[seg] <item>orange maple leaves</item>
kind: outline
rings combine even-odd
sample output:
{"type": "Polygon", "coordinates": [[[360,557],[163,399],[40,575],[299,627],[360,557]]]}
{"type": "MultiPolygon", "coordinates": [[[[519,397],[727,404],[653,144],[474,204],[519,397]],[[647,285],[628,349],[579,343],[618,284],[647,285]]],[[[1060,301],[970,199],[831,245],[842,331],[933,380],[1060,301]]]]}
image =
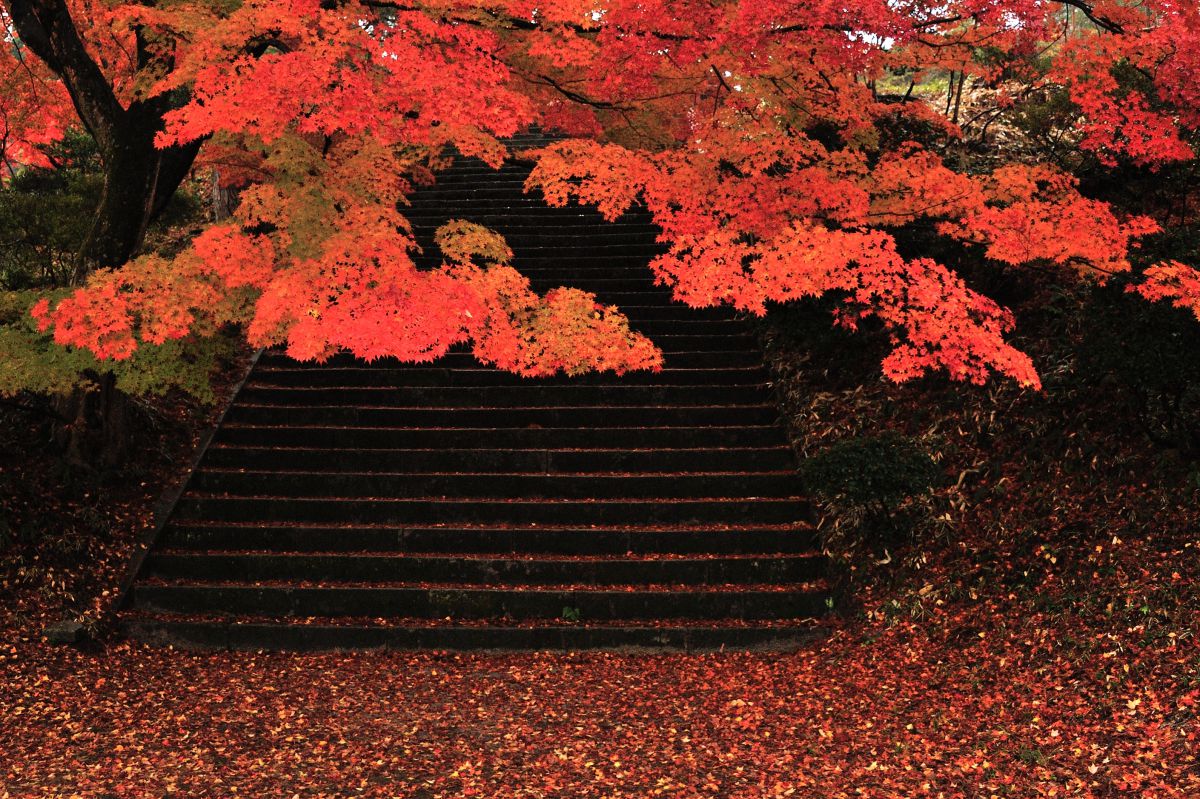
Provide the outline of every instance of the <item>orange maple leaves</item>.
{"type": "MultiPolygon", "coordinates": [[[[430,272],[412,265],[410,229],[397,207],[450,147],[499,165],[503,137],[537,121],[625,145],[576,138],[543,150],[531,181],[554,205],[578,200],[612,218],[641,201],[652,211],[669,249],[649,266],[683,301],[695,306],[723,303],[757,314],[773,302],[832,293],[841,299],[840,323],[875,315],[895,337],[883,370],[898,381],[936,370],[976,383],[998,373],[1034,387],[1039,381],[1028,358],[1006,342],[1013,317],[957,277],[954,264],[900,255],[893,234],[919,224],[970,247],[1001,269],[1041,263],[1098,279],[1130,269],[1130,249],[1157,226],[1147,218],[1122,218],[1106,204],[1083,196],[1069,174],[1043,165],[1007,164],[983,173],[952,167],[932,149],[897,140],[888,131],[907,123],[953,139],[959,127],[923,100],[883,98],[871,84],[894,70],[953,70],[981,81],[1024,80],[1063,87],[1078,109],[1077,144],[1105,161],[1152,165],[1193,157],[1186,136],[1200,121],[1199,62],[1176,42],[1200,42],[1195,8],[1163,0],[1137,11],[1108,0],[1093,5],[1087,34],[1055,5],[1026,0],[1002,4],[951,2],[932,9],[875,1],[849,11],[835,4],[636,2],[555,2],[442,0],[424,10],[296,0],[253,0],[234,9],[200,3],[163,9],[121,5],[109,19],[157,31],[176,47],[172,71],[125,82],[146,92],[189,91],[192,102],[167,116],[162,145],[213,137],[207,150],[230,160],[243,187],[236,223],[201,236],[173,262],[146,258],[95,278],[77,295],[37,314],[59,340],[122,358],[141,340],[162,340],[226,320],[244,323],[254,342],[286,341],[298,357],[320,357],[342,346],[364,355],[427,359],[468,338],[482,357],[526,375],[587,368],[641,368],[657,364],[657,353],[616,314],[580,292],[563,289],[538,298],[513,268],[504,245],[475,229],[450,228],[441,239],[448,264],[430,272]],[[1062,39],[1045,68],[1033,62],[1040,43],[1062,39]],[[1145,72],[1133,87],[1121,69],[1145,72]]],[[[1181,264],[1149,271],[1144,295],[1195,304],[1196,287],[1181,264]]]]}
{"type": "Polygon", "coordinates": [[[446,273],[472,294],[473,308],[462,328],[473,340],[476,357],[505,369],[530,376],[555,374],[559,370],[572,375],[591,369],[610,369],[620,373],[632,369],[660,369],[663,356],[648,338],[630,330],[628,320],[614,307],[600,305],[592,294],[571,288],[556,288],[541,297],[531,290],[529,280],[511,266],[512,252],[502,237],[484,227],[459,220],[440,227],[436,239],[447,260],[446,273]]]}
{"type": "Polygon", "coordinates": [[[45,299],[32,310],[43,330],[53,326],[56,342],[89,348],[101,358],[123,359],[132,355],[140,341],[159,343],[231,322],[244,323],[250,343],[262,347],[286,341],[288,353],[299,359],[323,359],[344,348],[366,359],[390,356],[409,361],[430,361],[446,353],[452,345],[470,341],[479,359],[527,376],[602,370],[658,369],[662,354],[646,337],[630,331],[626,317],[582,291],[564,288],[539,296],[529,288],[529,281],[509,265],[511,254],[502,238],[483,228],[458,221],[438,232],[448,262],[439,270],[418,270],[408,254],[416,245],[389,226],[358,221],[326,239],[315,257],[289,258],[278,252],[268,236],[247,234],[236,225],[214,226],[196,238],[190,250],[169,261],[153,256],[142,257],[119,269],[96,272],[87,285],[52,308],[45,299]]]}
{"type": "Polygon", "coordinates": [[[0,74],[0,167],[9,175],[2,175],[1,181],[24,166],[49,166],[43,147],[59,140],[75,118],[67,92],[48,69],[21,45],[13,40],[7,15],[0,9],[0,74]]]}
{"type": "Polygon", "coordinates": [[[1177,307],[1190,309],[1200,321],[1200,269],[1176,261],[1167,261],[1146,269],[1144,281],[1130,288],[1150,301],[1167,300],[1177,307]]]}
{"type": "Polygon", "coordinates": [[[981,382],[994,372],[1034,387],[1039,382],[1029,358],[1006,343],[1003,335],[1013,327],[1011,315],[968,287],[947,268],[928,259],[903,259],[886,230],[920,219],[936,220],[943,234],[984,245],[987,257],[1012,265],[1044,260],[1102,273],[1130,268],[1125,256],[1131,239],[1154,228],[1147,220],[1118,221],[1106,205],[1079,197],[1070,178],[1047,168],[1007,167],[988,176],[972,177],[950,171],[933,154],[912,147],[876,168],[843,153],[825,154],[814,141],[798,147],[794,135],[769,152],[759,139],[731,170],[728,150],[655,154],[581,142],[562,143],[543,150],[530,181],[554,204],[573,199],[595,205],[612,218],[641,198],[655,214],[671,250],[650,263],[660,282],[671,286],[677,298],[695,307],[724,303],[761,315],[769,304],[836,292],[845,298],[844,324],[867,315],[877,316],[893,330],[895,349],[883,364],[886,375],[901,381],[941,368],[955,378],[981,382]],[[810,189],[817,184],[839,190],[814,199],[810,189]]]}
{"type": "Polygon", "coordinates": [[[496,33],[417,11],[399,11],[387,19],[370,16],[365,9],[327,8],[313,0],[247,3],[225,16],[217,9],[131,9],[127,18],[185,40],[174,71],[160,79],[150,91],[190,90],[193,102],[167,116],[161,146],[212,136],[250,183],[243,188],[234,223],[211,228],[171,261],[149,256],[92,276],[89,284],[51,309],[45,302],[34,310],[43,329],[53,326],[56,342],[90,348],[102,357],[127,358],[141,341],[156,342],[212,329],[225,322],[240,322],[256,346],[285,342],[295,358],[323,358],[342,348],[368,359],[384,356],[430,361],[460,342],[473,341],[478,357],[523,374],[657,368],[662,356],[647,339],[630,331],[624,317],[583,292],[561,289],[540,298],[511,266],[507,247],[480,230],[456,227],[439,237],[449,259],[444,269],[419,270],[410,256],[416,245],[398,208],[412,189],[411,178],[449,147],[498,165],[507,153],[496,137],[510,134],[534,118],[527,97],[509,87],[496,33]]]}
{"type": "Polygon", "coordinates": [[[1121,35],[1080,37],[1069,41],[1053,65],[1052,76],[1067,87],[1071,99],[1082,113],[1080,147],[1094,153],[1104,164],[1115,165],[1122,160],[1153,168],[1166,163],[1190,160],[1196,154],[1183,137],[1187,129],[1200,126],[1200,98],[1193,81],[1197,68],[1196,52],[1200,42],[1200,11],[1195,4],[1161,0],[1138,10],[1110,0],[1099,4],[1098,12],[1122,26],[1121,35]],[[1117,69],[1140,75],[1139,83],[1118,80],[1117,69]]]}
{"type": "Polygon", "coordinates": [[[247,288],[264,286],[275,269],[274,250],[265,238],[248,236],[229,226],[215,226],[198,235],[189,250],[170,260],[154,255],[139,258],[118,269],[93,272],[84,288],[63,299],[53,308],[43,299],[31,311],[43,330],[53,327],[54,340],[61,344],[89,348],[100,358],[122,360],[131,356],[141,341],[158,344],[199,332],[210,332],[222,323],[242,321],[247,288]]]}

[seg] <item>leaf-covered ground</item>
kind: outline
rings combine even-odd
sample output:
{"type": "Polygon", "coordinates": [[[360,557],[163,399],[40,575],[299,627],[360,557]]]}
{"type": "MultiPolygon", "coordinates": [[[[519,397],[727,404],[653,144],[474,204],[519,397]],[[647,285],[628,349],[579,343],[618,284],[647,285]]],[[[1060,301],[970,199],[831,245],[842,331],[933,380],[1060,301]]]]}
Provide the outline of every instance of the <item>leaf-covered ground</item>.
{"type": "Polygon", "coordinates": [[[344,797],[617,797],[1196,796],[1199,791],[1200,648],[1196,645],[1195,544],[1181,550],[1123,543],[1107,545],[1080,568],[1121,573],[1130,591],[1063,609],[1052,568],[1030,597],[989,596],[946,598],[929,588],[921,615],[855,621],[809,651],[793,655],[664,655],[192,654],[116,643],[94,650],[53,649],[24,636],[4,643],[0,668],[0,784],[3,797],[344,797]],[[1181,609],[1176,615],[1141,603],[1172,601],[1181,609]]]}
{"type": "Polygon", "coordinates": [[[174,475],[205,416],[197,413],[177,425],[176,447],[141,478],[97,493],[64,493],[51,464],[33,448],[6,458],[5,512],[18,528],[34,513],[60,532],[5,548],[0,654],[0,797],[41,797],[484,797],[1181,797],[1200,797],[1200,533],[1195,489],[1185,485],[1189,467],[1149,448],[1117,413],[1086,411],[1085,399],[1051,383],[1044,395],[951,391],[940,397],[882,386],[862,390],[810,370],[784,382],[803,397],[789,407],[802,446],[889,425],[945,444],[938,456],[953,486],[941,493],[953,533],[921,541],[855,581],[855,604],[824,641],[796,655],[454,654],[192,654],[109,641],[79,650],[42,644],[39,631],[67,607],[88,613],[95,592],[112,589],[154,497],[174,475]],[[87,534],[81,552],[55,543],[69,530],[87,534]]]}
{"type": "Polygon", "coordinates": [[[1200,650],[1195,637],[1200,616],[1200,536],[1127,540],[1104,537],[1071,551],[1040,549],[979,560],[960,545],[952,576],[930,567],[922,584],[861,594],[864,609],[812,649],[793,655],[486,655],[375,653],[304,655],[227,653],[192,654],[113,642],[84,650],[50,647],[8,615],[0,661],[0,797],[620,797],[1197,796],[1200,792],[1200,650]],[[985,580],[962,576],[967,562],[988,570],[985,580]]]}

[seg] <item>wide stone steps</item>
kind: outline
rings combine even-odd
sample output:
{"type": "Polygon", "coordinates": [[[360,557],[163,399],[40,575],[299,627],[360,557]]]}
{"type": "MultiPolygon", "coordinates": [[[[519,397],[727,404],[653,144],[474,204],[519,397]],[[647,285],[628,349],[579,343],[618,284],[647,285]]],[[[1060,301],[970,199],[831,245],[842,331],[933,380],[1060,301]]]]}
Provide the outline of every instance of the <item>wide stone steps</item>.
{"type": "Polygon", "coordinates": [[[613,649],[650,652],[666,650],[703,651],[734,649],[750,651],[788,651],[811,641],[819,635],[807,622],[751,621],[724,619],[715,624],[693,619],[678,620],[583,622],[531,619],[476,623],[472,620],[404,618],[355,620],[343,619],[332,625],[329,619],[275,619],[244,616],[234,619],[218,615],[181,617],[177,614],[142,614],[125,622],[130,634],[144,641],[200,649],[321,651],[330,649],[463,650],[507,651],[613,649]]]}
{"type": "Polygon", "coordinates": [[[565,608],[579,609],[579,616],[593,620],[677,618],[759,620],[777,619],[781,616],[812,617],[824,612],[827,587],[823,583],[713,586],[686,586],[638,584],[636,591],[625,585],[597,587],[525,585],[519,588],[498,588],[457,582],[444,585],[420,586],[261,585],[176,582],[159,584],[145,579],[134,587],[133,600],[137,606],[153,612],[254,614],[339,617],[343,616],[490,619],[495,618],[562,619],[565,608]]]}
{"type": "MultiPolygon", "coordinates": [[[[470,387],[511,386],[532,387],[529,380],[513,373],[483,368],[447,368],[414,366],[393,369],[372,365],[354,367],[300,368],[293,369],[279,368],[259,370],[249,385],[255,387],[288,387],[353,389],[363,387],[470,387]]],[[[622,385],[685,386],[746,385],[755,386],[769,382],[768,372],[760,365],[714,368],[664,368],[656,372],[637,372],[624,376],[622,385]]],[[[575,377],[560,376],[543,378],[537,387],[559,385],[572,386],[605,385],[611,383],[611,375],[588,374],[575,377]]]]}
{"type": "Polygon", "coordinates": [[[728,470],[785,469],[794,465],[794,456],[789,448],[781,446],[705,448],[701,447],[641,449],[517,449],[507,448],[378,449],[302,446],[293,447],[220,445],[209,448],[205,458],[206,466],[247,469],[272,469],[276,471],[310,471],[315,468],[331,471],[397,470],[420,471],[467,470],[500,474],[539,472],[550,474],[665,471],[684,472],[700,467],[728,470]]]}
{"type": "MultiPolygon", "coordinates": [[[[830,606],[832,592],[810,519],[752,325],[728,307],[689,308],[656,284],[646,264],[665,250],[645,210],[633,210],[611,225],[586,207],[551,208],[523,186],[531,165],[517,158],[499,170],[462,158],[404,208],[422,248],[417,264],[432,269],[441,261],[432,235],[449,218],[489,225],[506,236],[534,291],[569,285],[595,293],[600,303],[616,306],[665,353],[663,369],[636,373],[524,378],[482,364],[463,346],[430,363],[364,362],[342,353],[320,363],[298,363],[276,349],[261,353],[142,563],[120,616],[124,629],[139,640],[200,648],[315,650],[337,648],[521,649],[632,648],[654,649],[795,648],[810,640],[830,606]]],[[[541,146],[552,139],[532,135],[514,146],[541,146]]]]}
{"type": "Polygon", "coordinates": [[[458,427],[566,428],[611,426],[636,427],[640,425],[653,427],[746,424],[774,424],[778,418],[778,411],[773,405],[741,406],[692,406],[683,408],[658,406],[607,407],[603,406],[556,407],[479,408],[315,406],[294,405],[285,407],[248,404],[232,408],[226,418],[229,425],[270,425],[396,427],[404,425],[441,428],[458,427]]]}
{"type": "Polygon", "coordinates": [[[189,492],[176,505],[177,518],[183,521],[200,519],[231,522],[282,522],[300,524],[311,522],[356,524],[363,523],[402,525],[440,523],[450,524],[479,523],[618,525],[639,524],[676,525],[801,523],[810,515],[807,503],[801,498],[782,497],[760,498],[727,497],[563,498],[498,499],[489,497],[318,498],[283,495],[229,496],[189,492]]]}
{"type": "Polygon", "coordinates": [[[428,427],[400,427],[256,426],[230,424],[221,428],[215,440],[222,444],[265,446],[312,446],[403,449],[470,448],[547,449],[551,447],[604,448],[699,448],[768,446],[779,441],[781,429],[776,425],[637,427],[510,428],[428,427]]]}
{"type": "Polygon", "coordinates": [[[650,555],[665,556],[776,553],[811,555],[814,543],[811,533],[793,525],[727,526],[710,525],[677,527],[628,525],[616,527],[525,526],[508,523],[496,526],[421,526],[286,525],[263,523],[242,525],[207,521],[174,523],[160,541],[164,552],[193,551],[207,553],[216,551],[310,553],[345,553],[384,552],[446,555],[475,553],[550,554],[582,556],[601,555],[650,555]]]}
{"type": "Polygon", "coordinates": [[[342,583],[462,582],[485,585],[552,585],[567,582],[591,585],[636,584],[754,584],[782,582],[798,583],[821,578],[825,563],[812,554],[766,553],[759,555],[718,555],[647,558],[624,555],[586,558],[569,556],[453,555],[442,553],[429,555],[362,553],[277,554],[254,552],[232,554],[225,552],[200,553],[167,551],[153,554],[146,563],[144,575],[148,580],[249,583],[287,581],[342,583]]]}
{"type": "Polygon", "coordinates": [[[762,497],[789,497],[795,492],[794,475],[789,471],[769,472],[630,474],[574,474],[566,475],[481,472],[303,472],[249,471],[242,469],[217,469],[209,467],[196,472],[189,487],[196,492],[240,496],[302,495],[306,497],[367,498],[384,496],[392,498],[437,497],[604,499],[684,498],[728,494],[762,497]]]}
{"type": "Polygon", "coordinates": [[[533,403],[550,403],[568,406],[610,404],[615,406],[646,405],[710,406],[714,404],[759,406],[769,396],[766,385],[748,386],[690,384],[676,385],[641,385],[611,384],[603,385],[555,384],[531,385],[491,386],[324,387],[291,387],[247,385],[239,396],[245,401],[257,404],[286,405],[331,404],[405,406],[420,404],[441,407],[526,407],[533,403]]]}

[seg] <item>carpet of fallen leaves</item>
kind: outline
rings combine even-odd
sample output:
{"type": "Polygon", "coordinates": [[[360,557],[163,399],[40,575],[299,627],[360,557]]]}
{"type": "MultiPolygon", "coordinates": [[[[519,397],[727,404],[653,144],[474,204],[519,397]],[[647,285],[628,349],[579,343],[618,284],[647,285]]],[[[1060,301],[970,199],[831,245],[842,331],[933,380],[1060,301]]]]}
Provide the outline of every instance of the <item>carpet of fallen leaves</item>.
{"type": "MultiPolygon", "coordinates": [[[[1077,418],[1072,397],[1019,400],[991,395],[960,401],[952,414],[913,390],[879,389],[805,392],[799,435],[817,438],[846,434],[850,420],[946,431],[946,471],[974,470],[946,493],[955,535],[924,542],[856,580],[854,605],[823,641],[798,654],[472,654],[375,652],[312,654],[188,653],[105,640],[79,649],[51,647],[40,640],[41,627],[68,608],[89,613],[88,591],[112,589],[155,491],[171,479],[169,464],[120,493],[58,499],[47,460],[21,460],[20,480],[45,481],[43,510],[84,505],[110,522],[70,579],[61,578],[63,557],[25,547],[7,560],[0,636],[0,797],[159,799],[163,797],[700,797],[1200,797],[1200,502],[1184,481],[1188,466],[1167,464],[1135,436],[1077,418]]],[[[181,435],[180,452],[194,439],[195,426],[181,435]]]]}
{"type": "Polygon", "coordinates": [[[711,654],[707,655],[346,653],[312,655],[178,652],[113,641],[80,649],[50,647],[30,628],[7,619],[0,668],[0,797],[649,797],[883,797],[1096,796],[1192,797],[1200,794],[1200,649],[1195,636],[1200,615],[1200,534],[1192,542],[1181,538],[1099,539],[1077,560],[1036,547],[1023,561],[986,562],[987,574],[973,576],[961,566],[979,560],[961,546],[953,577],[862,594],[864,612],[840,624],[825,641],[799,654],[711,654]]]}
{"type": "Polygon", "coordinates": [[[468,797],[619,797],[1196,796],[1200,791],[1198,704],[1200,700],[1200,650],[1196,643],[1196,544],[1181,550],[1109,542],[1083,568],[1121,572],[1133,590],[1125,596],[1078,597],[1064,610],[1053,567],[1035,585],[1008,595],[943,597],[935,587],[912,595],[925,610],[898,609],[891,598],[866,618],[847,623],[821,644],[797,654],[624,655],[620,654],[192,654],[113,642],[90,650],[54,649],[18,632],[0,650],[0,797],[468,797]]]}

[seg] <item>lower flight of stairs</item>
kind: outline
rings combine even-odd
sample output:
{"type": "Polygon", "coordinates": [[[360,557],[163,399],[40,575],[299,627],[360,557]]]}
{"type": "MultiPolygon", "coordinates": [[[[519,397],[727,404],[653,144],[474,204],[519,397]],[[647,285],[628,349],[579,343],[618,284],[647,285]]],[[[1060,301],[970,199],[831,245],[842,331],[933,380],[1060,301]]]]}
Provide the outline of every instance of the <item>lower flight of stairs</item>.
{"type": "Polygon", "coordinates": [[[531,380],[483,367],[465,352],[453,353],[433,364],[363,363],[342,355],[320,365],[295,362],[275,350],[261,354],[144,561],[119,617],[126,632],[139,640],[202,648],[268,649],[399,648],[407,649],[792,648],[810,639],[830,604],[825,559],[819,553],[755,339],[747,325],[727,310],[686,308],[654,285],[646,263],[659,250],[648,216],[635,212],[610,225],[585,208],[552,209],[521,187],[530,165],[514,161],[497,171],[463,158],[415,197],[408,213],[429,257],[437,257],[431,234],[445,219],[464,218],[491,226],[508,236],[518,267],[539,291],[566,284],[597,292],[601,301],[617,305],[667,353],[663,372],[531,380]]]}

